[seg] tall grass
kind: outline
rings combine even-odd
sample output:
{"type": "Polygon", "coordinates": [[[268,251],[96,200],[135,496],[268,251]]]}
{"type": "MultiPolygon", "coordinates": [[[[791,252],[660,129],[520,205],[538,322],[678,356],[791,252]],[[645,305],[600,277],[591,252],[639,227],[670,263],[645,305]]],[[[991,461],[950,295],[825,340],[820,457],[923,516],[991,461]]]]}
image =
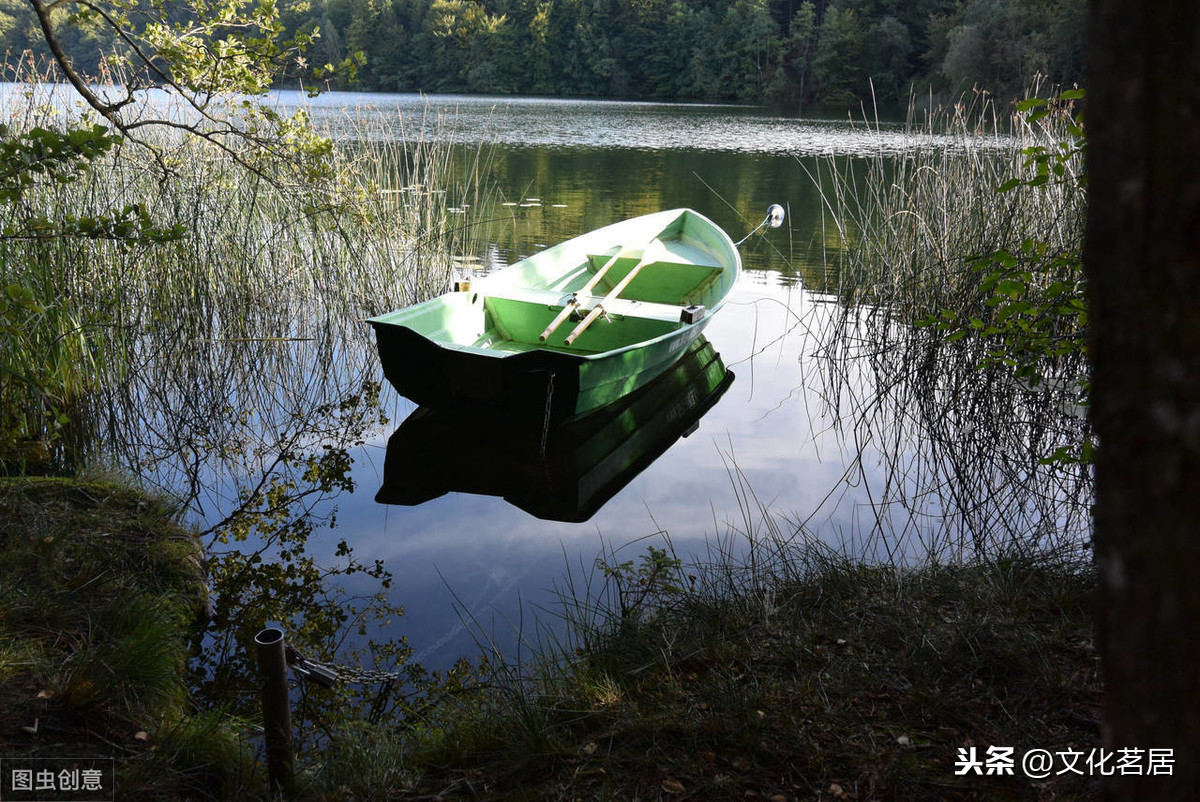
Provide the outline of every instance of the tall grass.
{"type": "Polygon", "coordinates": [[[1041,548],[1086,548],[1090,534],[1091,473],[1087,464],[1054,456],[1077,451],[1089,435],[1080,404],[1089,365],[1082,347],[1041,361],[1038,382],[1030,382],[1012,370],[994,344],[975,336],[950,336],[938,326],[922,324],[943,314],[985,328],[998,319],[999,309],[983,269],[998,250],[1022,255],[1032,243],[1043,243],[1046,256],[1031,269],[1030,295],[1059,281],[1082,293],[1081,275],[1068,264],[1054,263],[1054,255],[1079,253],[1086,200],[1080,152],[1064,162],[1062,175],[1041,185],[998,191],[1010,178],[1030,178],[1028,148],[1055,148],[1071,140],[1071,104],[1054,105],[1046,116],[1020,111],[1004,117],[985,100],[928,116],[921,129],[951,137],[952,147],[914,151],[901,159],[879,158],[847,163],[827,162],[811,174],[823,191],[826,224],[845,245],[830,268],[834,293],[818,327],[826,366],[825,394],[832,413],[841,418],[858,454],[869,445],[881,452],[881,465],[860,468],[860,477],[871,493],[874,514],[867,535],[892,553],[993,554],[1041,548]]]}
{"type": "Polygon", "coordinates": [[[962,270],[965,258],[1004,248],[1018,248],[1023,238],[1038,236],[1060,249],[1079,247],[1086,201],[1078,180],[1083,172],[1082,153],[1066,165],[1066,174],[1035,192],[997,192],[1007,180],[1026,173],[1027,147],[1052,146],[1071,138],[1065,129],[1075,108],[1065,103],[1046,116],[1014,111],[1002,113],[985,94],[955,105],[925,112],[923,120],[910,108],[908,125],[915,136],[926,138],[936,146],[911,148],[900,158],[891,153],[854,161],[825,160],[811,176],[820,188],[826,213],[825,221],[850,248],[835,265],[838,295],[845,303],[884,306],[901,316],[978,301],[970,272],[962,270]]]}
{"type": "MultiPolygon", "coordinates": [[[[311,173],[281,162],[259,172],[199,139],[165,134],[140,145],[124,142],[71,182],[42,181],[0,208],[0,226],[11,233],[0,239],[0,283],[28,288],[33,303],[17,322],[18,335],[4,339],[6,409],[66,409],[72,422],[88,421],[107,444],[133,444],[122,456],[130,458],[153,438],[157,446],[179,441],[184,429],[201,430],[250,410],[263,414],[277,406],[285,416],[329,400],[367,361],[363,317],[422,299],[447,288],[454,253],[469,250],[471,231],[459,208],[479,195],[478,166],[459,171],[446,144],[423,140],[400,142],[350,130],[355,143],[334,149],[326,170],[311,173]],[[177,226],[181,235],[167,241],[27,234],[22,222],[32,219],[64,220],[101,215],[137,203],[158,227],[177,226]],[[49,403],[11,374],[36,377],[53,392],[49,403]],[[281,376],[293,404],[277,405],[281,376]],[[86,397],[93,416],[77,414],[75,405],[86,397]]],[[[2,77],[22,82],[23,90],[10,92],[0,118],[14,136],[38,126],[59,127],[80,116],[26,67],[16,67],[2,77]]],[[[24,440],[50,435],[55,419],[42,414],[21,424],[24,440]]],[[[257,421],[264,428],[287,418],[257,421]]]]}

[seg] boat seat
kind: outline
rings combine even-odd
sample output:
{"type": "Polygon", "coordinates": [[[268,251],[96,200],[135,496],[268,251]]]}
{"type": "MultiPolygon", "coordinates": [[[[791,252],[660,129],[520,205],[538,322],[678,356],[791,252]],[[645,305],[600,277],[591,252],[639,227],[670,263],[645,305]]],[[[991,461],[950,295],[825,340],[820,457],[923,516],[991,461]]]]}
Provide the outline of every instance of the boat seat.
{"type": "MultiPolygon", "coordinates": [[[[672,322],[680,321],[682,306],[678,305],[619,298],[604,302],[605,309],[608,314],[672,322]]],[[[495,293],[489,293],[484,297],[545,305],[561,309],[571,298],[572,294],[554,290],[546,290],[515,287],[506,287],[495,293]]],[[[603,295],[597,294],[588,296],[580,295],[581,309],[585,313],[603,299],[603,295]]]]}
{"type": "MultiPolygon", "coordinates": [[[[633,317],[673,322],[679,321],[683,307],[678,305],[623,299],[618,298],[605,302],[604,307],[607,313],[629,317],[633,317]]],[[[585,310],[590,308],[595,304],[585,304],[585,310]]]]}
{"type": "MultiPolygon", "coordinates": [[[[688,297],[696,297],[715,281],[725,271],[721,266],[705,263],[703,253],[692,247],[683,255],[676,253],[687,247],[672,242],[667,254],[681,257],[679,261],[657,260],[646,265],[643,271],[632,280],[621,297],[656,303],[670,303],[676,299],[688,297]]],[[[621,257],[612,267],[601,282],[596,294],[603,295],[605,289],[615,286],[639,263],[637,257],[621,257]]],[[[593,272],[599,270],[606,261],[604,255],[589,254],[593,272]]]]}

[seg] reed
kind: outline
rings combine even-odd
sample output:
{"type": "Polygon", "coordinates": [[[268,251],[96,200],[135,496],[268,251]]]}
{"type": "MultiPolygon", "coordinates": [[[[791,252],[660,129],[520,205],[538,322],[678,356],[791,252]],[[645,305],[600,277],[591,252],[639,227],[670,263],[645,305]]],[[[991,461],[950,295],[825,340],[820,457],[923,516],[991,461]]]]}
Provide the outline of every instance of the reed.
{"type": "Polygon", "coordinates": [[[1081,191],[1082,152],[1064,164],[1064,174],[1033,192],[997,192],[1009,179],[1027,172],[1028,148],[1055,146],[1073,137],[1067,130],[1074,108],[1066,102],[1045,116],[1030,111],[1001,113],[989,96],[981,93],[950,107],[925,111],[922,119],[911,105],[907,125],[914,138],[929,144],[915,147],[899,159],[889,154],[853,161],[827,159],[808,174],[821,190],[825,223],[845,246],[832,266],[838,297],[849,305],[886,306],[896,314],[914,316],[978,300],[971,272],[963,269],[966,258],[1005,248],[1017,250],[1026,238],[1037,237],[1060,251],[1079,247],[1087,195],[1081,191]]]}
{"type": "Polygon", "coordinates": [[[1088,368],[1078,317],[1062,314],[1046,300],[1054,293],[1081,300],[1084,286],[1078,264],[1086,199],[1081,150],[1076,150],[1072,104],[1052,104],[1046,114],[1022,107],[1005,120],[984,97],[928,117],[918,130],[937,135],[946,147],[919,149],[898,160],[878,158],[850,164],[828,161],[810,173],[823,192],[826,225],[844,245],[829,263],[831,291],[810,328],[818,333],[825,366],[824,393],[830,416],[840,421],[857,453],[878,452],[878,465],[857,467],[856,478],[871,490],[871,517],[860,534],[863,549],[886,557],[940,555],[947,558],[1030,550],[1089,547],[1091,475],[1087,461],[1070,456],[1084,453],[1090,436],[1084,414],[1088,368]],[[1054,346],[1028,356],[1007,340],[986,336],[1003,328],[1019,306],[1020,324],[1054,346]],[[1060,172],[1035,181],[1038,153],[1064,153],[1060,172]],[[1009,281],[1000,265],[1011,259],[1018,280],[1009,281]]]}
{"type": "MultiPolygon", "coordinates": [[[[196,139],[163,134],[140,145],[122,143],[70,181],[38,181],[0,209],[0,284],[28,292],[27,303],[6,316],[17,332],[3,344],[5,410],[16,410],[5,424],[15,441],[46,440],[64,420],[90,423],[90,436],[110,446],[144,445],[146,432],[159,432],[159,448],[168,448],[170,420],[184,410],[196,416],[182,425],[199,431],[228,415],[229,398],[244,410],[277,406],[259,402],[278,396],[277,375],[293,377],[295,394],[314,407],[334,397],[318,388],[347,382],[316,381],[314,374],[324,367],[343,377],[365,366],[363,317],[428,297],[447,288],[454,255],[471,249],[472,228],[462,206],[479,198],[480,152],[473,167],[460,172],[446,143],[422,137],[406,142],[374,135],[370,123],[350,118],[337,131],[341,141],[320,170],[305,171],[283,162],[256,173],[232,155],[196,139]],[[94,219],[131,207],[166,235],[153,238],[114,236],[38,236],[25,222],[94,219]]],[[[3,76],[16,81],[0,119],[14,137],[34,128],[66,125],[80,115],[28,65],[17,65],[3,76]]],[[[132,464],[135,447],[119,455],[132,464]]]]}

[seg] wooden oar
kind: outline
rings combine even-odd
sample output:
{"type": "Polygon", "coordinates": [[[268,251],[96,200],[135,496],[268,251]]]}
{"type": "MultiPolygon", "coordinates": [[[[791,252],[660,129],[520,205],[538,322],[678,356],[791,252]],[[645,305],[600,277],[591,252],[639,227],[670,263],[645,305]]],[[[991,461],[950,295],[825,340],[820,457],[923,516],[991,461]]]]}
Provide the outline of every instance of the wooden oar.
{"type": "Polygon", "coordinates": [[[560,312],[539,336],[539,340],[544,341],[553,333],[579,304],[577,296],[581,294],[588,294],[604,276],[620,257],[628,252],[628,248],[619,248],[617,252],[604,263],[582,289],[576,292],[560,312]]]}
{"type": "Polygon", "coordinates": [[[603,304],[617,298],[639,272],[648,264],[658,257],[658,252],[661,248],[654,247],[658,243],[657,239],[646,248],[641,259],[621,280],[589,313],[572,331],[563,342],[569,347],[603,312],[603,304]]]}

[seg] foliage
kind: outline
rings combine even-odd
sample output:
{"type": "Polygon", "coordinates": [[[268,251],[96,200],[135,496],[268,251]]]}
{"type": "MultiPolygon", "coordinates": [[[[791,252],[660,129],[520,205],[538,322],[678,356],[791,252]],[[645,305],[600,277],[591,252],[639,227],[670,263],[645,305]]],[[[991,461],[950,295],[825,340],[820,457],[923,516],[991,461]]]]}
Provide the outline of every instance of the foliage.
{"type": "Polygon", "coordinates": [[[941,70],[952,88],[964,90],[974,85],[985,87],[1002,98],[1018,96],[1035,70],[1067,84],[1083,82],[1080,69],[1084,49],[1081,41],[1086,24],[1086,3],[1082,0],[1057,0],[1045,3],[1029,3],[1022,0],[969,0],[956,16],[956,23],[946,31],[941,70]]]}
{"type": "Polygon", "coordinates": [[[322,80],[341,73],[352,77],[362,57],[355,53],[336,65],[326,64],[310,70],[304,54],[320,34],[315,30],[286,37],[275,0],[247,3],[242,0],[187,0],[183,2],[115,0],[102,4],[72,0],[49,4],[39,0],[29,0],[39,35],[59,74],[88,106],[122,136],[150,147],[141,132],[168,127],[205,139],[232,154],[240,154],[231,142],[251,142],[267,154],[320,159],[327,148],[326,142],[298,138],[293,133],[306,128],[302,117],[285,118],[268,105],[251,101],[265,94],[275,80],[286,75],[322,80]],[[86,75],[64,49],[64,40],[79,30],[98,31],[101,40],[99,61],[92,52],[83,64],[96,64],[96,73],[86,75]],[[145,93],[151,87],[182,104],[186,114],[166,114],[170,108],[156,108],[145,93]],[[109,79],[98,89],[91,81],[109,79]]]}
{"type": "Polygon", "coordinates": [[[104,125],[77,128],[61,134],[39,127],[14,135],[8,125],[0,123],[0,201],[9,202],[19,199],[22,191],[31,186],[42,175],[57,181],[70,181],[92,160],[108,152],[120,138],[110,134],[104,125]]]}
{"type": "MultiPolygon", "coordinates": [[[[17,204],[42,181],[63,184],[78,180],[83,173],[120,143],[121,139],[106,126],[95,124],[57,130],[36,126],[24,131],[14,131],[8,124],[0,123],[0,204],[17,204]]],[[[4,239],[74,237],[103,238],[126,242],[165,241],[179,237],[183,231],[179,225],[164,226],[156,222],[141,203],[128,203],[120,209],[82,216],[67,214],[53,218],[36,213],[22,217],[17,224],[10,217],[0,234],[4,239]]]]}
{"type": "Polygon", "coordinates": [[[615,594],[616,602],[622,621],[649,613],[682,591],[681,560],[666,549],[651,545],[644,554],[640,555],[636,568],[633,560],[616,563],[601,557],[596,559],[596,566],[615,594]]]}
{"type": "MultiPolygon", "coordinates": [[[[380,184],[397,178],[420,188],[447,179],[441,157],[425,158],[422,143],[381,147],[370,156],[334,154],[331,141],[314,133],[305,116],[281,118],[269,144],[264,129],[243,128],[244,118],[224,120],[241,134],[218,139],[211,121],[175,126],[195,110],[182,98],[155,100],[148,110],[162,113],[169,124],[151,126],[152,115],[121,127],[92,110],[81,113],[52,81],[62,73],[31,62],[18,62],[4,70],[6,98],[0,123],[0,287],[7,288],[0,303],[0,460],[6,470],[69,471],[79,443],[104,415],[87,418],[99,392],[119,393],[119,384],[130,379],[130,358],[138,333],[212,319],[177,313],[184,298],[202,305],[255,296],[266,308],[285,302],[289,290],[325,298],[328,287],[341,285],[360,299],[422,292],[430,270],[398,269],[399,263],[445,265],[448,222],[444,204],[431,191],[392,196],[379,192],[380,184]],[[263,267],[272,262],[281,275],[291,270],[289,283],[277,282],[263,267]],[[361,278],[370,275],[382,286],[364,290],[361,278]],[[412,252],[393,246],[398,239],[416,243],[412,252]]],[[[252,315],[222,314],[221,323],[244,331],[252,315]]],[[[212,339],[219,332],[180,332],[180,336],[212,339]]],[[[247,97],[223,111],[242,115],[247,97]]],[[[118,88],[109,85],[94,88],[107,97],[118,88]]],[[[271,336],[281,335],[277,325],[263,322],[271,336]]],[[[219,103],[214,95],[209,109],[214,120],[219,103]]]]}
{"type": "Polygon", "coordinates": [[[323,663],[334,662],[344,680],[331,688],[305,686],[295,716],[297,754],[306,762],[318,759],[333,733],[366,719],[420,717],[438,697],[463,691],[475,681],[475,672],[465,661],[444,673],[431,673],[413,659],[405,638],[380,643],[369,636],[376,629],[405,613],[387,597],[393,581],[382,560],[360,563],[347,539],[339,539],[331,562],[321,562],[310,553],[310,542],[319,527],[334,529],[337,516],[323,511],[335,494],[354,491],[349,453],[379,421],[378,384],[368,383],[360,392],[312,411],[312,420],[329,429],[326,434],[338,444],[327,443],[315,451],[301,446],[314,432],[301,424],[261,473],[257,485],[241,489],[239,499],[226,516],[201,534],[208,544],[206,566],[213,593],[214,614],[196,645],[190,679],[204,701],[248,717],[255,715],[258,703],[253,694],[259,675],[254,659],[254,635],[266,626],[283,626],[289,646],[302,656],[323,663]],[[355,673],[361,665],[390,676],[359,686],[355,673]],[[345,586],[360,575],[376,590],[359,594],[349,594],[345,586]]]}
{"type": "MultiPolygon", "coordinates": [[[[312,86],[313,80],[341,86],[355,73],[365,89],[392,91],[457,91],[797,103],[854,102],[874,97],[883,104],[904,103],[914,84],[957,93],[975,84],[989,87],[1001,97],[1013,97],[1038,72],[1066,85],[1083,80],[1083,0],[924,0],[900,4],[886,0],[810,0],[799,4],[746,0],[602,0],[479,0],[282,0],[243,7],[232,0],[209,5],[193,0],[183,9],[184,24],[149,5],[157,19],[153,27],[118,26],[129,36],[62,36],[74,60],[85,70],[106,67],[99,54],[107,44],[129,58],[135,44],[172,60],[170,79],[197,85],[213,77],[259,91],[264,70],[246,74],[247,66],[291,64],[275,72],[276,80],[312,86]],[[245,36],[226,37],[225,17],[244,21],[245,36]],[[188,49],[196,41],[213,44],[211,53],[188,49]],[[308,59],[322,68],[305,74],[308,59]]],[[[13,53],[33,45],[27,22],[0,29],[0,41],[13,53]]],[[[113,1],[106,22],[117,19],[122,3],[113,1]]],[[[8,12],[15,22],[29,14],[17,6],[8,12]]]]}
{"type": "Polygon", "coordinates": [[[825,100],[841,103],[853,103],[855,99],[865,95],[865,66],[863,62],[867,48],[865,27],[860,16],[854,8],[842,9],[831,3],[826,9],[820,28],[817,52],[813,62],[814,77],[822,84],[825,100]]]}
{"type": "Polygon", "coordinates": [[[1015,377],[1035,386],[1043,380],[1043,374],[1057,358],[1085,355],[1087,316],[1081,264],[1078,252],[1049,253],[1047,244],[1030,238],[1021,241],[1019,253],[1002,250],[967,260],[981,275],[980,292],[986,296],[985,305],[993,312],[989,321],[973,316],[961,327],[958,314],[948,310],[936,323],[950,333],[948,339],[955,340],[973,334],[987,341],[987,353],[980,363],[981,367],[1003,365],[1012,368],[1015,377]]]}
{"type": "Polygon", "coordinates": [[[253,636],[270,622],[283,622],[290,642],[302,650],[329,649],[328,640],[354,620],[363,629],[365,613],[331,595],[330,578],[362,573],[378,581],[380,591],[367,600],[369,607],[380,606],[379,614],[386,617],[402,614],[386,602],[386,591],[391,585],[391,577],[379,560],[372,565],[359,564],[345,540],[341,540],[335,556],[346,559],[344,566],[322,568],[306,550],[318,518],[312,513],[316,502],[338,491],[353,492],[348,449],[358,444],[370,421],[378,386],[372,385],[336,406],[326,405],[314,411],[314,420],[324,420],[336,415],[345,416],[345,441],[335,446],[328,443],[315,454],[299,447],[297,431],[261,473],[256,485],[240,490],[237,502],[226,516],[201,534],[208,540],[209,572],[219,602],[210,628],[218,635],[215,643],[208,644],[195,665],[203,682],[227,686],[208,693],[209,698],[227,698],[234,688],[254,681],[253,636]]]}

